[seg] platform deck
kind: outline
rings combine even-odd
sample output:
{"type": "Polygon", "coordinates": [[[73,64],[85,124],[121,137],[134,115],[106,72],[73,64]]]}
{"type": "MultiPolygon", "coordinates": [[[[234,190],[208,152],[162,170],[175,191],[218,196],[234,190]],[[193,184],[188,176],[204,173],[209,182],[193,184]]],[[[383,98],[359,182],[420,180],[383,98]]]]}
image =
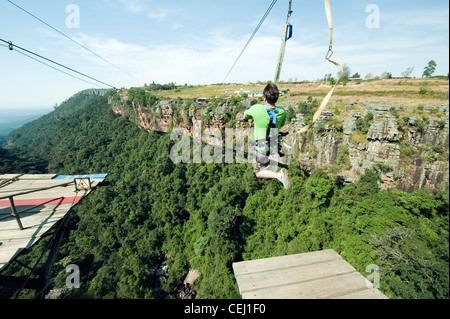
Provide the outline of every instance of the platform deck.
{"type": "Polygon", "coordinates": [[[361,299],[387,299],[387,297],[377,289],[373,287],[372,283],[358,272],[338,254],[333,249],[321,251],[240,262],[233,263],[233,269],[238,286],[243,299],[329,299],[338,298],[361,299]]]}
{"type": "Polygon", "coordinates": [[[81,175],[91,178],[91,189],[76,190],[75,185],[72,181],[80,176],[60,176],[52,174],[36,174],[30,175],[8,174],[6,175],[0,175],[0,272],[15,257],[25,249],[29,249],[34,244],[48,231],[69,212],[72,207],[74,206],[90,193],[90,191],[106,178],[106,174],[98,175],[81,175]],[[15,218],[10,216],[12,212],[8,196],[12,196],[12,194],[15,207],[19,214],[23,228],[21,231],[15,218]],[[46,202],[51,201],[43,205],[32,209],[24,213],[20,214],[20,212],[46,202]],[[71,183],[69,186],[63,184],[71,183]],[[46,189],[50,187],[54,188],[46,189]]]}

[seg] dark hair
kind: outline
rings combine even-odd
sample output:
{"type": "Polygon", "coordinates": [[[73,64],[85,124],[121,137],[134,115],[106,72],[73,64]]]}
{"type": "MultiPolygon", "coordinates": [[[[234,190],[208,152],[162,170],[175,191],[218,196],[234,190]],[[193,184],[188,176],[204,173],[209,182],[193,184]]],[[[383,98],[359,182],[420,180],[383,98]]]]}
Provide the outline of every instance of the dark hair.
{"type": "Polygon", "coordinates": [[[263,94],[267,101],[269,103],[273,105],[278,101],[279,96],[279,92],[278,88],[275,84],[271,83],[269,83],[265,88],[263,94]]]}

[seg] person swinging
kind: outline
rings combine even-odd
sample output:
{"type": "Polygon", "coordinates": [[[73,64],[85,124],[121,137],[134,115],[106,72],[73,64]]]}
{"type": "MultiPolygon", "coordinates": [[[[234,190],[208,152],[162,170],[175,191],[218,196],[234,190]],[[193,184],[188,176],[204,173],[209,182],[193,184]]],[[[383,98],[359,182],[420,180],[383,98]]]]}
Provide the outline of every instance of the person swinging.
{"type": "Polygon", "coordinates": [[[278,165],[271,159],[278,154],[278,131],[286,122],[286,112],[283,107],[276,106],[279,96],[279,91],[277,86],[270,82],[265,88],[263,92],[264,104],[254,104],[251,108],[244,112],[244,120],[253,119],[254,125],[255,146],[256,160],[253,164],[254,171],[257,178],[270,179],[277,179],[282,183],[285,189],[290,189],[290,183],[288,175],[288,171],[284,168],[277,172],[278,165]]]}

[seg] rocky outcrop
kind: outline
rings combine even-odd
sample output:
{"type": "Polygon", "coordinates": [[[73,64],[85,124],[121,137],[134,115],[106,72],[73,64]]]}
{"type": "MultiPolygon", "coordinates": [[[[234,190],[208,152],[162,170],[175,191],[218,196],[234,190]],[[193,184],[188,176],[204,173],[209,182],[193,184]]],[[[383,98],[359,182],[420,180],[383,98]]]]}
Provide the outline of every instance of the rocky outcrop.
{"type": "MultiPolygon", "coordinates": [[[[435,192],[440,190],[440,186],[448,183],[449,161],[449,135],[448,106],[435,107],[434,110],[439,109],[442,116],[440,120],[429,118],[418,123],[415,118],[397,118],[389,113],[396,110],[394,106],[383,103],[368,103],[358,107],[360,111],[352,111],[342,125],[342,132],[336,132],[336,126],[324,127],[325,131],[320,134],[315,134],[309,139],[303,140],[303,149],[299,157],[299,165],[303,168],[309,170],[316,167],[328,168],[331,172],[341,176],[346,182],[354,182],[366,169],[371,168],[378,170],[382,176],[381,188],[395,188],[409,192],[419,189],[428,189],[435,192]],[[364,124],[368,126],[367,132],[361,128],[364,124]],[[360,123],[365,121],[370,123],[360,123]]],[[[298,117],[294,121],[294,127],[299,122],[298,117]]],[[[333,117],[328,113],[327,118],[333,117]]]]}
{"type": "MultiPolygon", "coordinates": [[[[428,189],[434,192],[439,191],[442,185],[448,185],[449,159],[449,105],[429,106],[423,107],[418,114],[413,110],[383,102],[369,103],[349,103],[335,113],[329,109],[324,111],[310,130],[304,133],[299,133],[300,129],[305,126],[306,116],[297,111],[297,105],[288,100],[279,105],[294,109],[295,115],[284,129],[290,133],[283,141],[283,153],[287,154],[285,161],[307,171],[317,168],[322,168],[346,182],[354,182],[368,169],[374,169],[380,172],[381,178],[380,187],[397,189],[410,192],[419,189],[428,189]]],[[[124,97],[120,98],[114,97],[109,100],[115,113],[128,117],[138,125],[148,130],[165,132],[169,132],[176,127],[186,128],[192,134],[194,130],[194,124],[201,122],[203,129],[214,128],[221,130],[227,127],[235,128],[246,127],[249,123],[242,121],[244,111],[254,104],[254,100],[243,100],[237,101],[232,99],[160,100],[150,106],[136,101],[130,101],[124,97]]]]}

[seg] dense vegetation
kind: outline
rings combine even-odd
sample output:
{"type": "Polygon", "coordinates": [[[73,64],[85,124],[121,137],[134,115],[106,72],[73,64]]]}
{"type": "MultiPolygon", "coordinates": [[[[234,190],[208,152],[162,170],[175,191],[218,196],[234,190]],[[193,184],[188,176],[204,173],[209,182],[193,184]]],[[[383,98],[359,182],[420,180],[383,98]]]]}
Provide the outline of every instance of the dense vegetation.
{"type": "MultiPolygon", "coordinates": [[[[201,274],[194,286],[198,298],[240,298],[231,265],[235,261],[306,252],[332,248],[364,275],[367,265],[376,264],[380,267],[381,290],[392,298],[449,298],[449,205],[448,190],[436,195],[421,190],[410,194],[392,190],[378,190],[376,171],[367,171],[358,183],[343,186],[319,169],[308,175],[294,167],[290,167],[292,189],[285,191],[279,182],[257,180],[250,164],[173,164],[168,155],[173,144],[168,135],[144,131],[112,112],[106,97],[87,98],[79,95],[81,106],[51,122],[52,130],[45,130],[45,123],[40,123],[41,132],[31,129],[32,125],[16,132],[16,146],[28,150],[34,157],[48,160],[47,172],[63,174],[88,173],[108,173],[109,186],[96,189],[74,209],[70,222],[73,229],[64,241],[54,270],[53,287],[62,288],[66,279],[65,265],[77,263],[81,272],[81,288],[75,290],[70,297],[105,298],[177,298],[183,290],[183,280],[190,268],[199,270],[201,274]],[[168,273],[159,271],[164,263],[168,266],[168,273]]],[[[31,253],[22,257],[24,261],[40,254],[45,242],[41,242],[31,253]]],[[[10,156],[10,151],[1,151],[0,156],[10,156]]]]}

